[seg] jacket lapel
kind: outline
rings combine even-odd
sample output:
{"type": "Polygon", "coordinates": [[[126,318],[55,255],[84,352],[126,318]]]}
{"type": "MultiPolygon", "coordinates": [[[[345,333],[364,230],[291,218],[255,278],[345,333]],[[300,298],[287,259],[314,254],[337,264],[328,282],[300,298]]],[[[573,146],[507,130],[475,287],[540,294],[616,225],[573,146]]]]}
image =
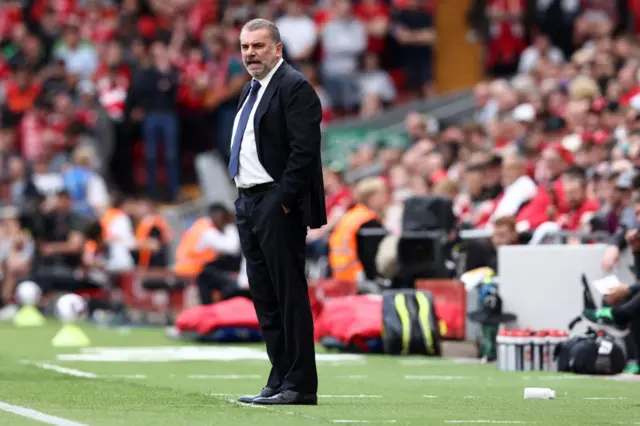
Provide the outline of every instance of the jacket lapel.
{"type": "Polygon", "coordinates": [[[259,148],[259,136],[260,134],[259,129],[260,121],[266,112],[273,97],[280,84],[285,73],[289,65],[285,62],[283,62],[271,79],[261,99],[254,116],[254,127],[256,144],[259,148]]]}

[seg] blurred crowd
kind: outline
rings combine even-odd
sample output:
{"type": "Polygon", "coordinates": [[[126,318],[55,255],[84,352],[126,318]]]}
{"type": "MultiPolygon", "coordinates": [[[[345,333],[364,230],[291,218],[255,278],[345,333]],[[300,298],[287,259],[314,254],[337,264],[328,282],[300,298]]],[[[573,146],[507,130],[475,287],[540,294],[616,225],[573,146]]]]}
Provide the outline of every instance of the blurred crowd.
{"type": "MultiPolygon", "coordinates": [[[[217,148],[224,159],[228,157],[230,134],[240,91],[248,79],[239,55],[238,40],[241,25],[253,17],[273,19],[281,30],[286,58],[313,82],[322,100],[326,120],[360,111],[374,113],[383,107],[432,92],[432,44],[435,39],[431,9],[425,0],[402,0],[390,4],[381,0],[366,0],[353,4],[347,0],[335,0],[314,5],[304,1],[236,1],[224,2],[205,0],[9,0],[0,4],[0,102],[2,109],[0,152],[2,156],[0,173],[7,181],[33,176],[39,191],[53,194],[62,185],[60,177],[76,157],[82,157],[82,168],[105,178],[107,185],[129,194],[142,191],[158,200],[177,201],[181,185],[196,182],[192,165],[195,154],[217,148]]],[[[3,195],[3,202],[10,202],[11,190],[3,195]]]]}
{"type": "MultiPolygon", "coordinates": [[[[325,169],[330,223],[328,228],[309,234],[315,245],[326,238],[329,252],[338,252],[343,248],[330,240],[335,234],[332,228],[345,226],[343,216],[358,204],[374,212],[376,225],[398,235],[415,211],[404,211],[405,200],[413,196],[437,195],[450,200],[459,228],[481,229],[494,236],[492,248],[484,252],[475,266],[491,266],[496,270],[495,247],[502,244],[540,243],[563,231],[566,243],[586,243],[594,241],[596,232],[607,234],[636,229],[638,222],[635,196],[640,187],[640,41],[633,32],[634,6],[633,2],[541,0],[528,2],[494,0],[478,3],[484,6],[482,18],[487,30],[484,34],[488,74],[495,76],[474,87],[475,114],[472,120],[437,130],[429,124],[428,117],[413,113],[406,116],[405,129],[412,142],[407,151],[370,142],[352,152],[345,170],[325,169]],[[386,182],[385,186],[374,183],[378,175],[386,182]],[[628,10],[617,9],[623,3],[628,10]]],[[[619,250],[612,250],[602,264],[608,270],[616,262],[619,250]]],[[[363,214],[354,224],[353,233],[368,222],[363,214]]],[[[366,266],[365,254],[358,252],[361,263],[366,266]]],[[[370,278],[381,272],[379,268],[366,275],[370,278]]],[[[628,233],[628,242],[638,237],[628,233]]]]}
{"type": "MultiPolygon", "coordinates": [[[[309,78],[322,100],[325,124],[335,118],[356,113],[367,117],[395,104],[434,93],[433,74],[434,10],[432,1],[334,0],[317,4],[303,1],[242,2],[135,0],[26,0],[4,2],[0,10],[2,114],[0,133],[0,195],[7,208],[7,224],[19,217],[21,228],[61,231],[53,240],[72,244],[52,247],[38,239],[38,230],[19,238],[13,249],[44,257],[80,247],[70,230],[81,232],[85,242],[98,238],[70,216],[99,221],[103,231],[113,224],[109,211],[127,221],[127,251],[142,249],[157,252],[165,238],[160,230],[150,238],[137,238],[135,230],[147,216],[156,218],[155,201],[177,201],[181,185],[193,179],[192,155],[215,148],[226,158],[238,95],[248,79],[236,46],[241,25],[253,17],[273,19],[281,30],[286,58],[309,78]],[[45,227],[24,223],[29,210],[45,216],[45,227]],[[142,190],[147,195],[140,200],[113,196],[113,187],[126,194],[142,190]],[[59,208],[64,219],[53,219],[59,208]]],[[[430,118],[411,112],[404,122],[411,144],[407,150],[369,143],[350,154],[346,169],[324,169],[329,225],[309,233],[309,258],[328,258],[329,268],[348,280],[362,274],[373,279],[385,269],[378,249],[355,236],[361,228],[379,228],[398,235],[406,223],[405,200],[413,196],[437,195],[450,201],[458,228],[486,229],[495,246],[522,242],[523,232],[534,242],[544,241],[545,235],[563,230],[575,233],[566,242],[592,242],[594,230],[609,233],[637,227],[634,193],[640,187],[636,169],[640,167],[640,42],[634,34],[637,1],[547,0],[528,1],[489,0],[475,2],[469,16],[476,36],[484,41],[487,74],[493,77],[474,86],[476,110],[472,120],[437,130],[430,118]]],[[[196,275],[220,288],[228,288],[228,266],[205,269],[212,260],[202,255],[201,239],[209,247],[233,247],[232,278],[239,272],[238,245],[224,234],[231,217],[218,206],[211,213],[226,219],[216,226],[210,216],[191,243],[190,256],[200,256],[196,275]]],[[[483,252],[484,262],[496,267],[494,254],[483,252]]],[[[604,264],[616,262],[613,251],[604,264]]],[[[4,232],[17,232],[9,223],[4,232]]],[[[27,273],[18,267],[15,277],[27,273]]]]}

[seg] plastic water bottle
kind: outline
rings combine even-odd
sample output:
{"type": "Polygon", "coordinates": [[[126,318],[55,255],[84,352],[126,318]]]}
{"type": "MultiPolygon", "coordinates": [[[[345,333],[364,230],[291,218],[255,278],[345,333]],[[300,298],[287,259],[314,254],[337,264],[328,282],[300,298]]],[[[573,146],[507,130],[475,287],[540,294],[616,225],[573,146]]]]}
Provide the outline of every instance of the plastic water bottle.
{"type": "Polygon", "coordinates": [[[544,330],[538,330],[533,337],[533,371],[540,371],[545,370],[545,354],[549,352],[547,352],[547,332],[544,330]]]}
{"type": "Polygon", "coordinates": [[[522,338],[523,350],[523,371],[533,371],[533,339],[534,331],[530,329],[524,329],[522,338]]]}
{"type": "Polygon", "coordinates": [[[549,388],[524,388],[524,399],[555,399],[556,395],[555,391],[549,388]]]}
{"type": "Polygon", "coordinates": [[[501,328],[498,333],[496,338],[497,352],[497,363],[499,371],[507,371],[507,366],[508,362],[507,357],[507,336],[508,332],[505,328],[501,328]]]}
{"type": "Polygon", "coordinates": [[[515,348],[515,371],[523,371],[523,359],[524,351],[525,335],[522,330],[514,330],[513,335],[514,344],[515,348]]]}
{"type": "Polygon", "coordinates": [[[506,371],[516,371],[516,351],[514,331],[508,331],[505,334],[506,349],[507,357],[506,371]]]}

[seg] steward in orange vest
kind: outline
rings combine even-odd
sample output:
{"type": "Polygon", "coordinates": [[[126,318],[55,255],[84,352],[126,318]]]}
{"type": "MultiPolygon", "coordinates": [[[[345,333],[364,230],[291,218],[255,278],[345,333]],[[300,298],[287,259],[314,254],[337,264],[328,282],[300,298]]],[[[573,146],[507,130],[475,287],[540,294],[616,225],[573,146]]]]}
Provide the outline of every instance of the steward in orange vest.
{"type": "Polygon", "coordinates": [[[176,253],[176,264],[174,269],[177,274],[184,277],[192,277],[200,275],[207,265],[215,268],[232,269],[239,270],[240,246],[237,230],[234,224],[232,215],[224,205],[217,203],[209,207],[209,216],[198,219],[183,235],[176,253]],[[237,263],[236,267],[228,264],[237,263]],[[237,262],[232,261],[235,257],[237,262]]]}
{"type": "Polygon", "coordinates": [[[214,261],[217,255],[216,251],[211,248],[201,249],[198,247],[203,235],[209,230],[214,228],[213,223],[209,217],[203,217],[196,220],[190,228],[183,234],[176,252],[176,262],[174,270],[177,275],[187,278],[194,277],[200,274],[206,264],[214,261]]]}
{"type": "Polygon", "coordinates": [[[355,282],[365,278],[372,280],[378,276],[375,263],[375,258],[377,251],[377,245],[365,244],[358,233],[362,228],[382,228],[380,212],[385,211],[388,201],[388,190],[384,181],[380,178],[367,178],[358,183],[354,192],[355,197],[358,203],[348,211],[338,222],[332,232],[329,241],[329,265],[331,269],[333,278],[346,281],[355,282]]]}
{"type": "Polygon", "coordinates": [[[138,199],[138,210],[137,215],[139,218],[136,228],[135,237],[137,250],[134,256],[137,260],[138,267],[145,269],[151,267],[162,268],[168,266],[169,260],[168,255],[169,245],[172,240],[172,232],[171,228],[163,216],[158,213],[153,201],[145,197],[138,199]]]}
{"type": "Polygon", "coordinates": [[[241,258],[238,232],[232,215],[223,204],[213,204],[209,209],[209,215],[197,220],[183,236],[177,251],[175,271],[178,275],[187,278],[195,278],[196,283],[202,304],[209,304],[219,299],[225,298],[237,292],[238,286],[236,275],[239,270],[241,258]]]}
{"type": "Polygon", "coordinates": [[[108,283],[109,277],[105,270],[108,259],[109,251],[108,245],[103,238],[103,230],[99,222],[95,221],[87,226],[84,232],[85,241],[82,253],[82,269],[86,272],[85,279],[92,284],[103,286],[108,283]]]}

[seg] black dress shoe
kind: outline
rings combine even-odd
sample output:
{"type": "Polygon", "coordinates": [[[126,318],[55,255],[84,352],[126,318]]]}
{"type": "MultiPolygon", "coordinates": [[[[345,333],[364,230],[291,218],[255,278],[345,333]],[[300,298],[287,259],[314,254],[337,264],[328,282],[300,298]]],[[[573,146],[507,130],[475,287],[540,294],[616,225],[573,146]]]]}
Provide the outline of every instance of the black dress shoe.
{"type": "Polygon", "coordinates": [[[317,405],[317,394],[307,394],[286,390],[269,397],[258,397],[253,400],[253,404],[274,405],[317,405]]]}
{"type": "Polygon", "coordinates": [[[238,398],[238,402],[247,403],[249,404],[254,402],[255,399],[260,398],[268,398],[278,394],[278,390],[267,387],[264,387],[260,393],[261,394],[255,395],[248,395],[242,396],[238,398]]]}

